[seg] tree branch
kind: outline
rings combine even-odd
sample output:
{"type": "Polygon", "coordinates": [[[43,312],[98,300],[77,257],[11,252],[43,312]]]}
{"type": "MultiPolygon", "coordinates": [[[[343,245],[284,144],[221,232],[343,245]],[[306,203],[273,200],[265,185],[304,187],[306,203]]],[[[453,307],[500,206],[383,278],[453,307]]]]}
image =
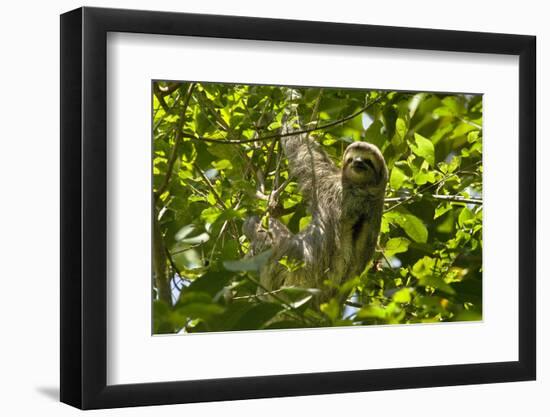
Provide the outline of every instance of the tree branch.
{"type": "Polygon", "coordinates": [[[159,91],[163,96],[168,95],[172,93],[178,89],[182,83],[172,82],[166,84],[168,85],[164,87],[159,85],[157,81],[155,84],[157,87],[159,91]]]}
{"type": "Polygon", "coordinates": [[[170,182],[171,177],[173,172],[173,168],[178,156],[178,150],[183,137],[184,137],[183,130],[185,119],[186,112],[195,84],[191,83],[189,86],[183,107],[177,126],[175,142],[172,152],[169,159],[166,174],[164,178],[163,182],[157,191],[155,197],[156,202],[160,197],[166,190],[170,182]]]}
{"type": "Polygon", "coordinates": [[[164,95],[161,91],[159,86],[156,82],[153,85],[153,90],[154,94],[157,98],[161,106],[166,113],[171,113],[171,108],[169,107],[164,99],[164,95]]]}
{"type": "Polygon", "coordinates": [[[445,195],[433,194],[430,198],[452,202],[466,203],[467,204],[481,205],[483,204],[483,200],[482,199],[472,198],[467,198],[460,195],[445,195]]]}
{"type": "Polygon", "coordinates": [[[306,133],[310,133],[315,131],[327,129],[343,123],[361,114],[380,101],[387,96],[383,95],[374,100],[359,110],[350,115],[333,122],[323,125],[305,129],[299,131],[295,131],[282,134],[282,133],[273,134],[256,138],[235,140],[226,140],[226,138],[210,138],[183,133],[182,134],[183,136],[192,140],[223,144],[239,144],[250,143],[269,140],[275,138],[280,139],[280,138],[298,135],[306,133]]]}
{"type": "Polygon", "coordinates": [[[153,221],[153,265],[155,278],[155,282],[158,298],[168,304],[172,306],[171,299],[170,278],[168,274],[166,262],[167,261],[165,248],[162,234],[158,222],[158,218],[155,211],[155,215],[153,221]]]}
{"type": "MultiPolygon", "coordinates": [[[[428,197],[434,199],[460,203],[479,205],[483,205],[483,200],[475,198],[467,198],[460,195],[449,195],[433,194],[429,194],[428,197]]],[[[405,202],[411,199],[411,196],[405,196],[401,197],[386,198],[385,201],[386,204],[394,202],[405,202]]],[[[417,196],[417,194],[414,195],[417,196]]]]}
{"type": "MultiPolygon", "coordinates": [[[[445,175],[442,179],[432,184],[427,185],[413,194],[409,196],[403,197],[403,199],[399,198],[400,199],[397,203],[390,207],[384,210],[384,212],[388,212],[405,203],[411,200],[417,198],[421,194],[443,183],[452,177],[458,174],[464,172],[461,169],[460,171],[453,173],[445,175]]],[[[483,161],[479,161],[465,168],[466,171],[478,165],[483,161]]]]}

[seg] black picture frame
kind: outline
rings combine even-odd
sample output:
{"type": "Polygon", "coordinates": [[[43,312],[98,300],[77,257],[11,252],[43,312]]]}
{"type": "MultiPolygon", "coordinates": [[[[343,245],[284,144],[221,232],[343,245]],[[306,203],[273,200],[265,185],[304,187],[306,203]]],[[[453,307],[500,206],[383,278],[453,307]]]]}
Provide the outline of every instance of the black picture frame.
{"type": "Polygon", "coordinates": [[[536,72],[536,38],[532,36],[302,21],[226,16],[95,8],[84,7],[61,15],[61,311],[61,401],[79,408],[88,409],[335,393],[533,380],[536,376],[536,148],[535,142],[536,72]],[[120,32],[328,44],[515,55],[519,57],[519,283],[519,361],[506,362],[264,376],[120,385],[107,385],[106,299],[107,189],[106,37],[108,32],[120,32]]]}

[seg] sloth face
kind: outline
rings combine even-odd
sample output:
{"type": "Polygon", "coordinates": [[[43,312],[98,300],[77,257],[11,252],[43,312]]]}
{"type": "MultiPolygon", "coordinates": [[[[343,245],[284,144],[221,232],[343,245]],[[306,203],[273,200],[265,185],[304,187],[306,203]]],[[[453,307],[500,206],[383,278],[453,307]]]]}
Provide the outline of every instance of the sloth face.
{"type": "Polygon", "coordinates": [[[367,186],[378,186],[387,180],[387,171],[382,154],[376,146],[366,142],[356,142],[348,146],[343,157],[343,179],[348,180],[354,184],[367,186]]]}

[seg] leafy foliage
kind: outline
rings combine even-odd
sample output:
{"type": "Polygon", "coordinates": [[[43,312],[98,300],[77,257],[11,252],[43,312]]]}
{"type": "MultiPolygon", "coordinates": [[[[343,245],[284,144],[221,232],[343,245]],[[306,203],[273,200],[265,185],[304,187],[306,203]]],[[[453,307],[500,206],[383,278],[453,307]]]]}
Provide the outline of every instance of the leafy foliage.
{"type": "MultiPolygon", "coordinates": [[[[475,95],[390,92],[319,88],[292,88],[254,85],[154,82],[153,87],[154,269],[154,333],[164,333],[454,321],[482,319],[482,97],[475,95]],[[364,140],[376,144],[382,151],[391,172],[378,249],[371,266],[359,276],[349,278],[338,290],[338,296],[316,308],[312,302],[319,290],[312,288],[283,288],[271,292],[270,302],[259,299],[258,269],[268,260],[269,252],[247,258],[248,243],[241,232],[243,221],[250,215],[277,216],[294,234],[308,226],[310,215],[293,179],[289,177],[286,159],[281,151],[277,136],[285,109],[293,104],[306,129],[315,129],[310,133],[338,163],[346,146],[353,141],[364,140]]],[[[283,258],[280,263],[291,270],[301,266],[283,258]]]]}

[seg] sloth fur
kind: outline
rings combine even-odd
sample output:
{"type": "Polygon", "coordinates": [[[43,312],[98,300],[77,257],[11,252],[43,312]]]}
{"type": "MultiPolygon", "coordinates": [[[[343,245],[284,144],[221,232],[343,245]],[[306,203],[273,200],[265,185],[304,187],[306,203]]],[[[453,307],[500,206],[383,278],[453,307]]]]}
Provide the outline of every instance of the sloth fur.
{"type": "MultiPolygon", "coordinates": [[[[329,280],[336,286],[362,273],[373,256],[379,235],[388,171],[382,154],[375,145],[365,142],[356,142],[349,145],[344,152],[341,170],[331,160],[319,144],[305,134],[281,137],[281,145],[288,160],[290,175],[296,179],[304,199],[308,201],[312,219],[307,228],[294,235],[280,220],[270,217],[268,229],[263,228],[258,217],[249,218],[245,223],[243,232],[251,242],[251,253],[257,254],[268,249],[272,250],[270,260],[260,269],[260,284],[270,291],[285,286],[293,286],[305,288],[323,288],[323,281],[329,280]],[[283,256],[301,265],[298,269],[290,271],[278,262],[283,256]]],[[[319,301],[326,301],[333,295],[332,290],[322,290],[319,301]]],[[[290,127],[284,127],[283,132],[291,132],[290,127]]]]}

